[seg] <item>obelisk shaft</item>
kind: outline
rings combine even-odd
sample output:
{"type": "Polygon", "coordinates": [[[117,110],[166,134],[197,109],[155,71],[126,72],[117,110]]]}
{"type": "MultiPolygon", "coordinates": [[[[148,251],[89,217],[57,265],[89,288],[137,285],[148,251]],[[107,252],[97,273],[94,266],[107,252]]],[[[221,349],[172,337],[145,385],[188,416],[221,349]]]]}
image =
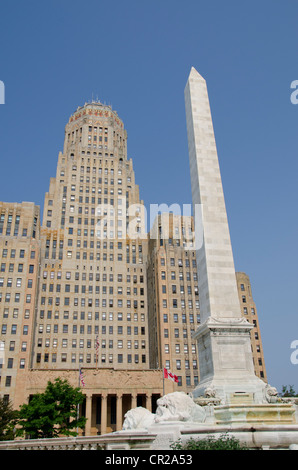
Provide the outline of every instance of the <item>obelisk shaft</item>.
{"type": "Polygon", "coordinates": [[[192,67],[185,90],[185,102],[191,179],[192,197],[195,219],[195,231],[201,323],[194,335],[197,340],[200,372],[200,382],[193,392],[194,397],[205,395],[207,390],[213,389],[223,403],[230,403],[241,394],[256,403],[262,403],[264,383],[255,376],[251,349],[250,332],[252,327],[241,314],[228,222],[213,127],[206,83],[196,70],[192,67]],[[197,237],[197,223],[203,231],[203,236],[197,237]],[[196,208],[201,204],[201,213],[196,208]]]}
{"type": "Polygon", "coordinates": [[[196,70],[192,67],[185,90],[185,99],[189,154],[193,205],[201,204],[202,212],[203,242],[197,251],[197,262],[199,269],[198,277],[199,281],[200,309],[202,323],[210,316],[218,318],[237,318],[241,316],[229,230],[225,203],[219,165],[209,102],[206,83],[196,70]]]}

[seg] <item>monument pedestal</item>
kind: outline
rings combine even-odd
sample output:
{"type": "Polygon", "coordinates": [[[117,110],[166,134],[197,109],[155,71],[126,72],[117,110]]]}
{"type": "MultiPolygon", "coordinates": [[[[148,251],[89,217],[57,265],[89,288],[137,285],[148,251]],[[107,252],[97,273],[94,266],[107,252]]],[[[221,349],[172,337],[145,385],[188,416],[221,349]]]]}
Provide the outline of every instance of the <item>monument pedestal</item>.
{"type": "Polygon", "coordinates": [[[265,400],[265,390],[266,384],[255,375],[251,351],[251,347],[250,332],[253,326],[244,318],[219,318],[209,317],[206,322],[199,327],[193,336],[197,341],[200,372],[200,383],[192,392],[193,398],[204,397],[209,396],[219,398],[221,404],[245,403],[248,404],[262,404],[265,400]]]}

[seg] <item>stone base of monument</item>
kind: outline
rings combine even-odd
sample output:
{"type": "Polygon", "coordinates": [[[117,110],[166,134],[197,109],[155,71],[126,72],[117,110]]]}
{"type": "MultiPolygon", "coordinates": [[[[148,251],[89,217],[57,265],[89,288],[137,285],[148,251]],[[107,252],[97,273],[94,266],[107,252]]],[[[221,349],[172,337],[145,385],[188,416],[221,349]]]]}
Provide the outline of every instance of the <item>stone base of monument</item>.
{"type": "Polygon", "coordinates": [[[241,401],[241,403],[263,403],[266,390],[266,383],[255,375],[254,366],[251,353],[251,343],[250,334],[252,326],[245,318],[221,319],[210,317],[202,324],[201,324],[193,335],[193,339],[197,339],[200,371],[200,382],[192,393],[193,398],[203,399],[207,396],[215,396],[220,399],[222,405],[232,403],[236,400],[241,401]]]}
{"type": "MultiPolygon", "coordinates": [[[[298,446],[298,408],[294,401],[289,403],[241,403],[238,396],[236,402],[221,405],[216,397],[200,397],[201,405],[197,404],[198,399],[194,400],[183,392],[174,392],[159,399],[156,415],[141,407],[130,410],[126,415],[121,434],[129,439],[131,434],[142,432],[155,437],[151,445],[151,450],[171,450],[171,445],[179,440],[184,445],[190,438],[197,439],[204,439],[210,436],[217,438],[223,435],[233,436],[250,449],[292,449],[298,446]]],[[[248,396],[245,401],[250,401],[248,396]]]]}
{"type": "Polygon", "coordinates": [[[279,425],[296,424],[295,415],[295,409],[293,405],[287,404],[254,404],[250,405],[246,404],[231,404],[214,407],[214,418],[215,424],[246,424],[253,425],[260,424],[265,425],[270,424],[279,425]]]}

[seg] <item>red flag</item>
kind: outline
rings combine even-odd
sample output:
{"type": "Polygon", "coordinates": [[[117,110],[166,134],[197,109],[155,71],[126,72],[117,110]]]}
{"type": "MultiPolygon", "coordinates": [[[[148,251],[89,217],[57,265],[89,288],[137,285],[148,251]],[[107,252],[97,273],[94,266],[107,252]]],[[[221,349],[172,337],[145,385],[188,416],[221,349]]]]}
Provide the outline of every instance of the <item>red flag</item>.
{"type": "Polygon", "coordinates": [[[178,379],[177,375],[175,375],[165,368],[164,369],[164,378],[168,378],[174,382],[178,383],[178,379]]]}

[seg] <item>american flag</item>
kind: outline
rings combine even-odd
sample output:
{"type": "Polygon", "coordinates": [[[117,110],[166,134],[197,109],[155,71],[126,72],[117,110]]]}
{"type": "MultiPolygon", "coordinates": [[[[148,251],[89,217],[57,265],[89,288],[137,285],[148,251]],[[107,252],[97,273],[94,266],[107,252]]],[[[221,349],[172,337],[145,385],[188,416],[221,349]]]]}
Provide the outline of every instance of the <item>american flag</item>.
{"type": "Polygon", "coordinates": [[[84,388],[85,384],[85,383],[83,375],[81,369],[79,371],[79,376],[80,382],[84,388]]]}
{"type": "Polygon", "coordinates": [[[99,340],[97,335],[96,337],[96,353],[98,353],[99,344],[99,340]]]}
{"type": "Polygon", "coordinates": [[[164,368],[164,378],[168,378],[174,382],[178,383],[178,379],[177,375],[175,375],[168,370],[169,369],[164,368]]]}

